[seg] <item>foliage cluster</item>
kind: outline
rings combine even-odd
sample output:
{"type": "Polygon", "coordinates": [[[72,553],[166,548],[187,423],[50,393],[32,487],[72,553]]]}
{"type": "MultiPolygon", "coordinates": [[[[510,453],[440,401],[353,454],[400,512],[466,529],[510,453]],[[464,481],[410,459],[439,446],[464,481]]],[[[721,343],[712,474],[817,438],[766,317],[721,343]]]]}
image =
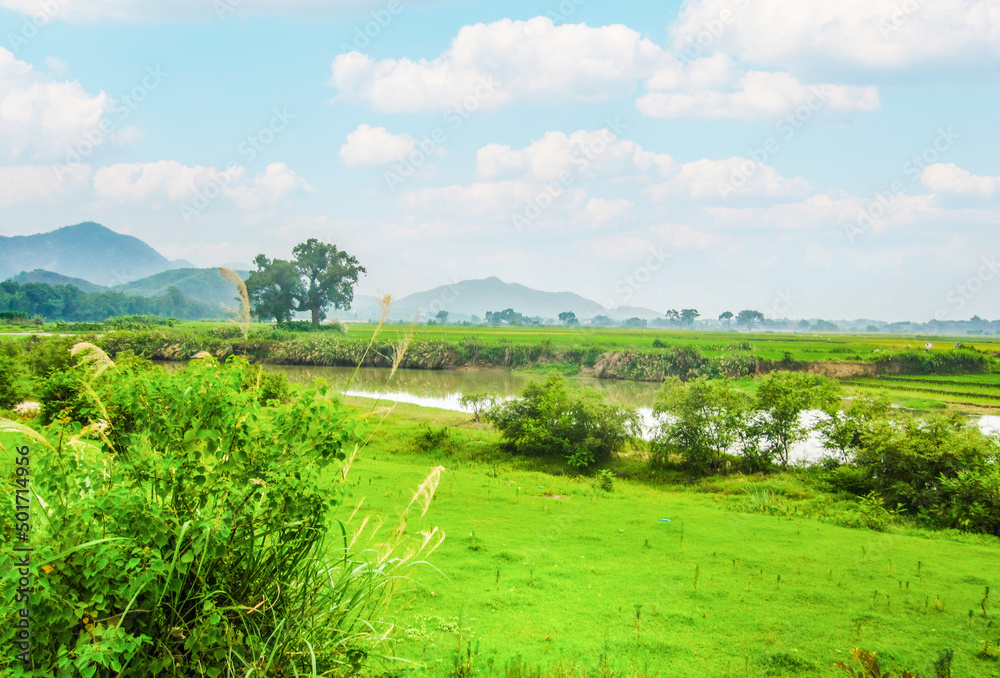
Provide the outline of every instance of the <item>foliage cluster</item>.
{"type": "Polygon", "coordinates": [[[484,416],[485,420],[497,428],[501,434],[501,448],[513,454],[560,459],[573,469],[586,469],[605,462],[639,434],[639,421],[635,411],[606,403],[600,394],[593,389],[585,388],[570,390],[562,375],[553,374],[544,383],[533,383],[526,387],[520,397],[494,406],[484,416]]]}
{"type": "MultiPolygon", "coordinates": [[[[53,423],[39,434],[11,422],[2,423],[0,442],[9,455],[11,440],[30,443],[32,488],[45,512],[35,511],[33,670],[3,657],[0,672],[12,676],[188,675],[192,676],[297,675],[353,675],[374,660],[390,626],[377,621],[395,586],[393,572],[436,543],[433,534],[412,544],[405,539],[405,517],[384,547],[363,554],[355,548],[362,531],[332,519],[345,494],[341,483],[360,439],[358,418],[321,383],[281,403],[288,387],[238,358],[223,365],[210,358],[195,360],[182,371],[170,372],[134,360],[115,363],[90,345],[80,345],[82,364],[51,376],[76,378],[78,401],[53,413],[53,423]]],[[[15,569],[4,570],[3,643],[11,641],[15,569]]],[[[3,558],[14,556],[12,525],[4,524],[3,558]]],[[[436,480],[422,486],[424,511],[436,480]]]]}
{"type": "Polygon", "coordinates": [[[808,409],[830,404],[834,398],[834,383],[818,375],[790,372],[774,372],[763,377],[754,396],[737,388],[728,380],[711,380],[703,377],[684,383],[676,378],[666,381],[653,411],[661,417],[661,425],[651,445],[653,459],[663,464],[674,455],[679,455],[688,467],[700,474],[721,473],[736,463],[749,472],[769,471],[776,463],[788,466],[792,446],[807,437],[809,430],[802,422],[802,414],[808,409]]]}
{"type": "Polygon", "coordinates": [[[43,317],[49,321],[100,322],[110,317],[136,314],[166,316],[184,319],[217,318],[223,316],[222,309],[214,305],[186,298],[176,287],[169,287],[161,297],[130,296],[114,291],[86,293],[72,285],[51,285],[43,283],[31,283],[21,284],[8,280],[0,283],[0,311],[15,312],[43,317]]]}
{"type": "Polygon", "coordinates": [[[353,300],[353,289],[360,275],[367,271],[354,257],[333,245],[310,239],[293,247],[293,259],[289,261],[277,259],[270,260],[263,254],[256,256],[255,263],[257,268],[245,281],[254,316],[264,320],[275,319],[279,324],[291,322],[293,312],[308,311],[311,315],[311,324],[318,328],[328,308],[349,309],[353,300]]]}

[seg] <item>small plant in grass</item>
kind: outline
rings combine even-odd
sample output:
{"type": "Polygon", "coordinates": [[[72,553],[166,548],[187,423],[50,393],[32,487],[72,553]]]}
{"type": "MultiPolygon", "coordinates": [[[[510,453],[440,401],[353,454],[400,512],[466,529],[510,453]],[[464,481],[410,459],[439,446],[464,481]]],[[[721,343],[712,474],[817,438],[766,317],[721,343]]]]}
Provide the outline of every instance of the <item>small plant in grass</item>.
{"type": "Polygon", "coordinates": [[[951,649],[944,649],[938,656],[933,666],[935,678],[952,678],[952,673],[951,668],[953,660],[954,654],[951,649]]]}
{"type": "MultiPolygon", "coordinates": [[[[858,668],[849,666],[843,662],[835,662],[833,665],[854,678],[891,678],[891,672],[883,672],[877,659],[877,653],[873,652],[869,652],[856,648],[850,651],[858,668]]],[[[918,674],[912,674],[907,671],[903,671],[900,678],[920,678],[918,674]]]]}
{"type": "Polygon", "coordinates": [[[608,493],[613,493],[615,477],[614,473],[608,469],[602,469],[595,475],[594,482],[594,486],[608,493]]]}
{"type": "Polygon", "coordinates": [[[459,404],[473,415],[473,421],[480,422],[484,414],[498,404],[501,400],[500,396],[493,394],[469,394],[462,396],[459,400],[459,404]]]}

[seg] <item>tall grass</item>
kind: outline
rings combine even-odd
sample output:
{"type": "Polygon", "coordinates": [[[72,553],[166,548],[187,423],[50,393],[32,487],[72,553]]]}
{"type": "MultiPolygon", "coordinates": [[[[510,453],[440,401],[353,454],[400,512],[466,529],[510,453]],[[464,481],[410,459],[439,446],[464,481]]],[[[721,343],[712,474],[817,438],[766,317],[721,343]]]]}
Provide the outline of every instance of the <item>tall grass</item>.
{"type": "MultiPolygon", "coordinates": [[[[35,668],[27,669],[7,656],[0,659],[0,674],[16,676],[102,676],[170,674],[188,676],[347,676],[378,665],[398,665],[386,649],[395,627],[385,616],[402,581],[440,545],[445,535],[437,528],[411,535],[407,525],[427,513],[444,468],[433,469],[394,522],[361,518],[360,505],[346,518],[340,518],[351,462],[367,443],[362,424],[322,382],[285,403],[262,404],[259,370],[240,358],[222,365],[206,353],[175,374],[129,362],[117,364],[94,344],[74,345],[85,404],[74,418],[67,409],[49,428],[38,430],[0,419],[0,448],[13,462],[10,441],[26,440],[34,447],[34,490],[40,510],[34,545],[43,585],[33,603],[35,668]]],[[[0,573],[5,592],[16,589],[16,569],[0,573]]],[[[11,557],[13,542],[7,524],[0,552],[11,557]]],[[[0,621],[12,630],[14,605],[5,605],[0,621]]]]}

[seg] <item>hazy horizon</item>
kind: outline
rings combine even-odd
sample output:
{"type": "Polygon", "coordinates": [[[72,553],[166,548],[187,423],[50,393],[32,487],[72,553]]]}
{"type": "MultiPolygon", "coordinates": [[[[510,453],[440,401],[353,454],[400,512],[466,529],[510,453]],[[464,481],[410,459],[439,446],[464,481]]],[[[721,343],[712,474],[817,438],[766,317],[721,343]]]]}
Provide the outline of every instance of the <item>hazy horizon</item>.
{"type": "Polygon", "coordinates": [[[399,297],[459,281],[493,276],[538,290],[573,292],[598,303],[653,308],[698,308],[706,318],[725,310],[761,309],[768,317],[903,320],[998,318],[1000,255],[993,229],[1000,225],[1000,173],[994,111],[1000,100],[1000,6],[986,0],[947,0],[936,3],[857,0],[807,8],[776,0],[674,0],[666,3],[512,2],[497,6],[442,0],[363,0],[73,1],[0,0],[0,235],[27,235],[89,220],[140,238],[165,256],[205,266],[252,261],[256,254],[288,258],[294,245],[311,237],[336,244],[368,267],[356,294],[391,292],[399,297]]]}

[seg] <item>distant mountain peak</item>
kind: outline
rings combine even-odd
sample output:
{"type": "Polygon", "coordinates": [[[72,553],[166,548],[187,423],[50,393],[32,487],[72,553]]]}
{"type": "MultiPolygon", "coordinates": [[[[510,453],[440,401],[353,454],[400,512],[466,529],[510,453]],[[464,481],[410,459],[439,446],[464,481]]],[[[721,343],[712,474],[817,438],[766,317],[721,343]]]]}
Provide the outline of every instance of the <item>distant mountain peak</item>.
{"type": "Polygon", "coordinates": [[[5,279],[23,272],[39,269],[104,286],[112,286],[136,280],[174,268],[187,262],[171,262],[139,238],[114,231],[96,222],[86,221],[49,232],[26,236],[0,237],[0,279],[5,279]]]}

